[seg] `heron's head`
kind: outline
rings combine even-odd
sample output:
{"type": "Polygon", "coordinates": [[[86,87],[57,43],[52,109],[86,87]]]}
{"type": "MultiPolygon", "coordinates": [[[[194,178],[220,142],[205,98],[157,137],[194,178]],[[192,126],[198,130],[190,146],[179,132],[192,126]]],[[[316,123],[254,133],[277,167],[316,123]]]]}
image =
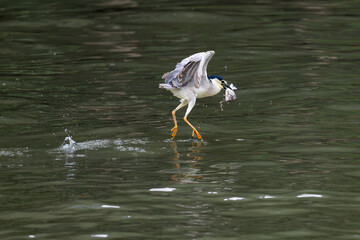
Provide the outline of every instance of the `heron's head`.
{"type": "Polygon", "coordinates": [[[219,86],[220,89],[224,89],[224,91],[227,87],[228,88],[232,90],[230,86],[227,83],[224,78],[218,75],[213,75],[215,76],[210,76],[208,77],[210,81],[212,81],[219,86]]]}

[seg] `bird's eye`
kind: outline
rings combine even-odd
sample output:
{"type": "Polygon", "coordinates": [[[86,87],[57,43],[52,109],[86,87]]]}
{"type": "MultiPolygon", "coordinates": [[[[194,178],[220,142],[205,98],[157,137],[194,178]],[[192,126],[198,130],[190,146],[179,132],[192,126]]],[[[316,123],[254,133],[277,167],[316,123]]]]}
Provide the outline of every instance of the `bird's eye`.
{"type": "Polygon", "coordinates": [[[226,82],[223,80],[221,80],[221,83],[224,84],[226,82]]]}

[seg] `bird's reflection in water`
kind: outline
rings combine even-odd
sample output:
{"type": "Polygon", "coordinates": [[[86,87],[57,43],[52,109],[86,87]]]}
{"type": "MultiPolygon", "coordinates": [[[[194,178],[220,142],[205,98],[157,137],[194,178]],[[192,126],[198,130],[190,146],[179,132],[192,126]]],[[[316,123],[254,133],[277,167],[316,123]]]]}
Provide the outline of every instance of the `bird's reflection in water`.
{"type": "Polygon", "coordinates": [[[187,149],[185,154],[179,153],[177,143],[174,141],[170,143],[174,153],[173,161],[175,170],[174,173],[171,177],[173,181],[183,183],[196,183],[196,179],[204,177],[199,174],[200,170],[200,162],[203,158],[200,148],[202,144],[201,142],[196,142],[192,143],[192,146],[187,149]]]}

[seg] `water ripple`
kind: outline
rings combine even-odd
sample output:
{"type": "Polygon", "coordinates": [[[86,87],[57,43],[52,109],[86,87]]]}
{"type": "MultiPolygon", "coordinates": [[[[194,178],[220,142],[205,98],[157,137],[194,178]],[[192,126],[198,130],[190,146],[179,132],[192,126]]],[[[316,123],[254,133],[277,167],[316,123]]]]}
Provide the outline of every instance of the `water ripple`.
{"type": "Polygon", "coordinates": [[[164,188],[153,188],[149,189],[149,191],[160,192],[171,192],[176,190],[176,188],[172,188],[166,187],[164,188]]]}

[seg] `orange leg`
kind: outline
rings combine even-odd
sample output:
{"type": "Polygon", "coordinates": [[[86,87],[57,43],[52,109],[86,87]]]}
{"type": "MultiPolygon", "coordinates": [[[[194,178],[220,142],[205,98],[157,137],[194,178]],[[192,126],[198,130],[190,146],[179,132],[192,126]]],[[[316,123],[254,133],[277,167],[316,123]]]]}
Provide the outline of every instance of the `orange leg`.
{"type": "Polygon", "coordinates": [[[193,131],[192,133],[192,137],[196,136],[199,140],[203,141],[203,140],[200,134],[187,119],[188,114],[190,113],[196,102],[196,98],[195,96],[189,101],[187,110],[183,119],[184,119],[185,122],[191,127],[193,131]]]}
{"type": "Polygon", "coordinates": [[[187,101],[186,100],[182,100],[182,101],[172,112],[173,119],[174,123],[175,126],[170,130],[172,132],[171,137],[172,137],[171,140],[173,140],[177,133],[178,126],[177,123],[175,114],[177,110],[178,110],[184,106],[187,105],[187,101]]]}
{"type": "Polygon", "coordinates": [[[193,129],[192,137],[194,137],[195,134],[199,140],[203,141],[203,140],[200,134],[187,119],[188,118],[184,117],[184,121],[193,129]]]}
{"type": "Polygon", "coordinates": [[[170,131],[172,132],[171,137],[172,137],[171,139],[172,141],[175,136],[176,136],[178,125],[177,127],[176,115],[175,117],[176,110],[173,110],[172,112],[173,120],[175,125],[170,131]]]}

